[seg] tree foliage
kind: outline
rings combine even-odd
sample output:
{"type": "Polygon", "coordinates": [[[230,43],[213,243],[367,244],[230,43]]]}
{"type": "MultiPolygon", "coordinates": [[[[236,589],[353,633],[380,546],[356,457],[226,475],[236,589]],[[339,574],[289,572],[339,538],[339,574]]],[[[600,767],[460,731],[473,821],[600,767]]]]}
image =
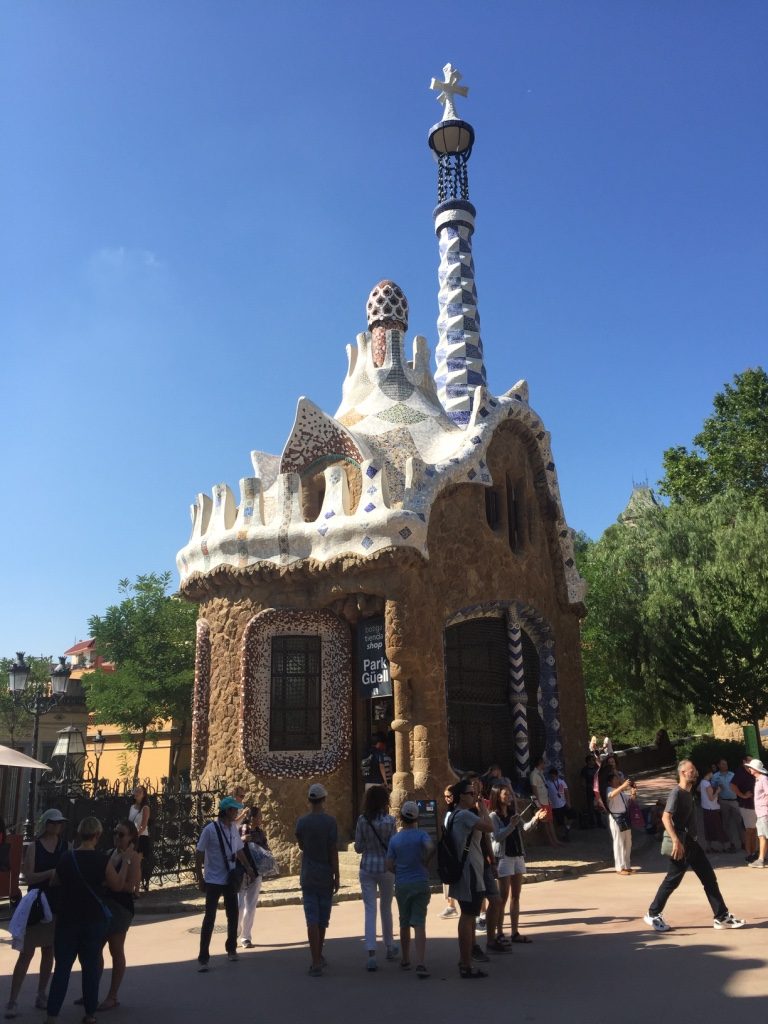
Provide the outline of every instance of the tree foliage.
{"type": "Polygon", "coordinates": [[[666,450],[663,457],[665,476],[660,482],[660,491],[675,502],[703,503],[727,491],[746,497],[754,497],[768,508],[768,374],[760,367],[735,375],[733,385],[728,384],[714,398],[714,413],[705,420],[702,430],[694,437],[692,451],[681,445],[666,450]]]}
{"type": "Polygon", "coordinates": [[[89,706],[99,723],[114,723],[128,733],[139,734],[133,777],[137,777],[145,740],[162,719],[186,718],[189,711],[194,674],[194,659],[196,607],[168,595],[171,573],[139,575],[134,582],[122,579],[118,588],[124,598],[119,604],[108,607],[103,616],[94,615],[89,620],[89,629],[99,655],[115,665],[114,673],[99,669],[83,679],[89,706]]]}
{"type": "Polygon", "coordinates": [[[768,509],[755,498],[748,500],[726,493],[694,509],[673,505],[660,517],[652,534],[648,563],[649,596],[646,605],[648,627],[652,637],[652,664],[654,673],[668,689],[678,689],[701,713],[721,715],[726,722],[756,724],[768,714],[768,509]]]}
{"type": "MultiPolygon", "coordinates": [[[[21,736],[25,737],[31,733],[33,716],[12,699],[7,683],[10,669],[15,659],[7,658],[0,658],[0,735],[8,738],[12,747],[21,736]]],[[[40,693],[45,692],[50,679],[52,659],[43,655],[36,657],[26,655],[25,660],[30,667],[30,680],[27,687],[35,687],[40,693]]]]}

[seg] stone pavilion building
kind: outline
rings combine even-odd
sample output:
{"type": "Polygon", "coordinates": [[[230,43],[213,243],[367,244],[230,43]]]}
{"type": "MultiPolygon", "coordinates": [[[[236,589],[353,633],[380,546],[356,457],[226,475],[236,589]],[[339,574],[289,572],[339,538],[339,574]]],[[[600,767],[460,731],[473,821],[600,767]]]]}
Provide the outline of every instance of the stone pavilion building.
{"type": "Polygon", "coordinates": [[[240,481],[239,501],[224,483],[192,506],[192,535],[177,557],[183,595],[200,605],[197,640],[192,769],[205,780],[241,781],[264,809],[271,837],[287,851],[311,780],[325,784],[343,836],[352,830],[363,789],[358,767],[374,732],[383,730],[393,739],[395,797],[435,798],[456,772],[499,762],[508,774],[524,775],[540,753],[573,774],[582,766],[587,734],[579,646],[584,587],[576,570],[547,430],[530,404],[525,380],[498,397],[487,389],[472,250],[475,209],[469,199],[468,164],[475,132],[454,110],[454,96],[467,94],[458,73],[447,64],[444,81],[432,81],[445,112],[428,136],[438,167],[438,207],[433,211],[439,251],[436,373],[425,337],[406,345],[409,306],[401,287],[386,279],[375,286],[367,301],[367,328],[347,350],[348,364],[339,407],[332,416],[300,397],[293,427],[280,455],[252,452],[253,474],[240,481]]]}

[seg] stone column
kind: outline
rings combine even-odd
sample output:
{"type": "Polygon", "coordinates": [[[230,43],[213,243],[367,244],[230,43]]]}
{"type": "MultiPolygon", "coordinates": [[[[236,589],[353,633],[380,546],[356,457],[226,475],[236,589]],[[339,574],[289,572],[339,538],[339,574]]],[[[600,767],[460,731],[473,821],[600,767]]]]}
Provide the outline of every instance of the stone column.
{"type": "Polygon", "coordinates": [[[411,682],[408,676],[408,657],[406,611],[404,601],[388,600],[385,606],[385,642],[393,686],[394,716],[391,727],[395,734],[395,750],[396,770],[393,777],[392,804],[394,809],[414,792],[414,782],[410,748],[413,704],[411,682]]]}

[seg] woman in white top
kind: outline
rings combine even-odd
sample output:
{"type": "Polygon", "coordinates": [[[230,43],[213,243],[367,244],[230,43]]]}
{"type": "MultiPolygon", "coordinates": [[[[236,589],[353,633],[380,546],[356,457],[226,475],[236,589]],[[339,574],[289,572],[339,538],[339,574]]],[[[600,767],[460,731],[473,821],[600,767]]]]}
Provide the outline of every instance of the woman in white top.
{"type": "Polygon", "coordinates": [[[613,852],[616,872],[626,876],[631,875],[630,860],[632,837],[628,808],[628,797],[636,798],[636,790],[632,779],[620,780],[618,773],[615,772],[608,777],[605,791],[601,793],[603,803],[608,812],[608,820],[613,842],[613,852]]]}
{"type": "MultiPolygon", "coordinates": [[[[149,835],[149,824],[150,810],[146,788],[141,785],[137,785],[132,792],[133,802],[129,811],[128,820],[136,829],[138,836],[136,848],[141,855],[141,881],[144,892],[148,891],[149,879],[151,872],[151,843],[149,835]]],[[[135,896],[139,895],[137,885],[135,896]]]]}
{"type": "Polygon", "coordinates": [[[724,829],[719,801],[719,795],[720,787],[712,783],[713,771],[711,767],[702,773],[702,778],[699,784],[699,789],[703,818],[705,838],[708,844],[719,843],[718,849],[728,847],[729,841],[724,829]]]}
{"type": "Polygon", "coordinates": [[[385,868],[389,841],[396,832],[396,823],[394,817],[388,813],[390,796],[386,786],[373,784],[366,789],[361,813],[356,824],[354,847],[356,852],[362,854],[359,873],[364,909],[364,928],[367,953],[366,970],[377,971],[376,950],[376,931],[377,907],[379,911],[387,960],[393,960],[400,950],[393,938],[392,901],[394,886],[394,875],[385,868]]]}

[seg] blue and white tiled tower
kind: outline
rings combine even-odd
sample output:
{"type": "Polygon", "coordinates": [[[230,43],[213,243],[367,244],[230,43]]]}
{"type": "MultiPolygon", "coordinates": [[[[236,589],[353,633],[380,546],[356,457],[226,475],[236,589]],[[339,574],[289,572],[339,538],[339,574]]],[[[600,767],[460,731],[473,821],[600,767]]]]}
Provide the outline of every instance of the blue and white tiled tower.
{"type": "Polygon", "coordinates": [[[468,88],[458,84],[462,76],[448,63],[444,68],[445,81],[432,80],[431,89],[440,90],[438,99],[444,106],[444,118],[429,130],[428,142],[438,161],[438,205],[433,212],[440,256],[437,364],[435,381],[439,398],[449,418],[459,426],[465,427],[470,418],[475,387],[486,384],[471,241],[474,230],[476,210],[469,198],[467,166],[474,139],[474,131],[471,125],[455,116],[454,95],[467,96],[468,88]]]}

